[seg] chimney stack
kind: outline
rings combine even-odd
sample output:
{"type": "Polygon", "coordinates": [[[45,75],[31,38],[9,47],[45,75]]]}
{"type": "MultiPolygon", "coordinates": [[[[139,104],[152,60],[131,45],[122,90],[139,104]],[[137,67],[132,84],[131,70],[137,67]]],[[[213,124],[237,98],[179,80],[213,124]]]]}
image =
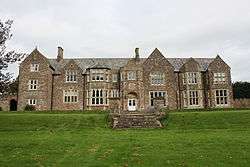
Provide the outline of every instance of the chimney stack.
{"type": "Polygon", "coordinates": [[[139,60],[139,48],[135,48],[135,59],[138,60],[139,60]]]}
{"type": "Polygon", "coordinates": [[[63,48],[59,46],[58,49],[57,62],[61,61],[63,58],[63,48]]]}

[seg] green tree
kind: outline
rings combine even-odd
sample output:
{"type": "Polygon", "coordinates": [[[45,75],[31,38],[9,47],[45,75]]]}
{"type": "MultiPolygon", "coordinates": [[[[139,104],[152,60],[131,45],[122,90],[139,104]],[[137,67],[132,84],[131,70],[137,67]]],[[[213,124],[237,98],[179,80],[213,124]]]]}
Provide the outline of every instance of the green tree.
{"type": "Polygon", "coordinates": [[[236,82],[234,83],[233,84],[233,91],[234,97],[235,99],[244,98],[250,98],[250,83],[248,82],[236,82]]]}
{"type": "Polygon", "coordinates": [[[14,51],[7,51],[6,46],[6,41],[10,40],[12,36],[11,31],[11,27],[13,22],[12,20],[8,20],[4,22],[0,20],[0,94],[1,96],[4,95],[8,94],[10,90],[10,88],[9,86],[12,81],[12,74],[7,71],[8,67],[8,66],[10,63],[14,63],[21,60],[24,56],[26,54],[21,53],[17,53],[14,51]]]}

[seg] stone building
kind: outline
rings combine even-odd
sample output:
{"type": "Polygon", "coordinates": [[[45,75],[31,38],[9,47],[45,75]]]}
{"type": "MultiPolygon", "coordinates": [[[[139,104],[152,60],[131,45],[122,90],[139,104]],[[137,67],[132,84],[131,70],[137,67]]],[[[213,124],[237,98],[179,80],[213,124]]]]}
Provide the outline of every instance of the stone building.
{"type": "Polygon", "coordinates": [[[59,46],[57,58],[52,59],[47,58],[36,49],[21,63],[19,70],[18,110],[23,110],[26,105],[34,105],[37,110],[86,110],[107,109],[123,111],[135,111],[147,110],[154,107],[154,100],[159,98],[163,100],[161,104],[168,109],[203,108],[231,107],[232,103],[232,91],[230,67],[218,56],[214,58],[166,58],[157,48],[146,58],[140,58],[138,47],[134,57],[128,58],[85,58],[65,59],[63,55],[63,49],[59,46]]]}

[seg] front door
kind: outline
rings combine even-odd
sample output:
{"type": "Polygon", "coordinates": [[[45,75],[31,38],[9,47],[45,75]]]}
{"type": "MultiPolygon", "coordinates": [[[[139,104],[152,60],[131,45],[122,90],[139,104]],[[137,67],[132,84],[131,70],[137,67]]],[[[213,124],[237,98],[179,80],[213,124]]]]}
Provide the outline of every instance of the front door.
{"type": "Polygon", "coordinates": [[[128,110],[131,111],[135,111],[136,109],[136,99],[128,99],[128,110]]]}

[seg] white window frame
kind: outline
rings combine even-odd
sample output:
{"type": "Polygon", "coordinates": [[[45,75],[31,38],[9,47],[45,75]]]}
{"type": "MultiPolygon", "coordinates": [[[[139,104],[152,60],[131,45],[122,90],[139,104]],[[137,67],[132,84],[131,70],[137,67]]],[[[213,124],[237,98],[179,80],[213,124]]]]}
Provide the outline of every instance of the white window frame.
{"type": "Polygon", "coordinates": [[[186,73],[182,73],[182,81],[184,85],[188,82],[187,81],[186,73]]]}
{"type": "Polygon", "coordinates": [[[37,99],[28,99],[28,105],[32,105],[33,106],[37,105],[37,99]]]}
{"type": "Polygon", "coordinates": [[[91,89],[91,98],[90,98],[91,100],[90,105],[93,106],[103,106],[108,105],[108,91],[105,89],[91,89]]]}
{"type": "Polygon", "coordinates": [[[189,96],[188,105],[191,106],[199,106],[199,91],[197,90],[190,90],[189,92],[189,96]]]}
{"type": "Polygon", "coordinates": [[[197,72],[188,72],[186,73],[187,83],[190,84],[198,84],[199,77],[199,73],[197,72]]]}
{"type": "Polygon", "coordinates": [[[32,79],[31,81],[30,79],[28,85],[29,89],[30,90],[37,90],[38,88],[38,80],[32,79]]]}
{"type": "Polygon", "coordinates": [[[99,82],[108,81],[108,78],[106,77],[108,77],[105,73],[105,71],[98,69],[92,69],[90,72],[91,81],[99,82]]]}
{"type": "Polygon", "coordinates": [[[38,72],[39,70],[39,64],[32,63],[30,66],[30,71],[33,72],[38,72]]]}
{"type": "Polygon", "coordinates": [[[151,85],[164,85],[165,83],[165,74],[162,72],[152,72],[154,73],[150,73],[150,77],[151,85]]]}
{"type": "Polygon", "coordinates": [[[213,73],[213,77],[215,85],[216,84],[221,83],[225,83],[226,81],[226,74],[221,72],[217,73],[213,73]]]}
{"type": "Polygon", "coordinates": [[[127,80],[136,80],[136,71],[128,71],[127,74],[127,80]]]}
{"type": "Polygon", "coordinates": [[[165,91],[149,91],[149,106],[151,106],[152,108],[153,104],[153,99],[157,97],[164,97],[165,99],[165,104],[164,102],[165,105],[163,106],[167,106],[168,104],[167,96],[167,92],[165,91]]]}
{"type": "Polygon", "coordinates": [[[118,82],[118,74],[112,74],[112,82],[118,82]]]}
{"type": "Polygon", "coordinates": [[[78,90],[73,90],[69,89],[71,90],[64,90],[63,93],[63,102],[66,103],[78,103],[78,90]]]}
{"type": "Polygon", "coordinates": [[[215,102],[216,106],[228,106],[229,104],[229,93],[228,89],[216,89],[215,92],[215,102]]]}
{"type": "Polygon", "coordinates": [[[65,73],[65,82],[68,83],[77,83],[77,71],[75,71],[67,70],[65,73]]]}
{"type": "Polygon", "coordinates": [[[119,90],[117,89],[113,89],[111,90],[110,91],[110,97],[113,98],[119,98],[119,90]]]}

